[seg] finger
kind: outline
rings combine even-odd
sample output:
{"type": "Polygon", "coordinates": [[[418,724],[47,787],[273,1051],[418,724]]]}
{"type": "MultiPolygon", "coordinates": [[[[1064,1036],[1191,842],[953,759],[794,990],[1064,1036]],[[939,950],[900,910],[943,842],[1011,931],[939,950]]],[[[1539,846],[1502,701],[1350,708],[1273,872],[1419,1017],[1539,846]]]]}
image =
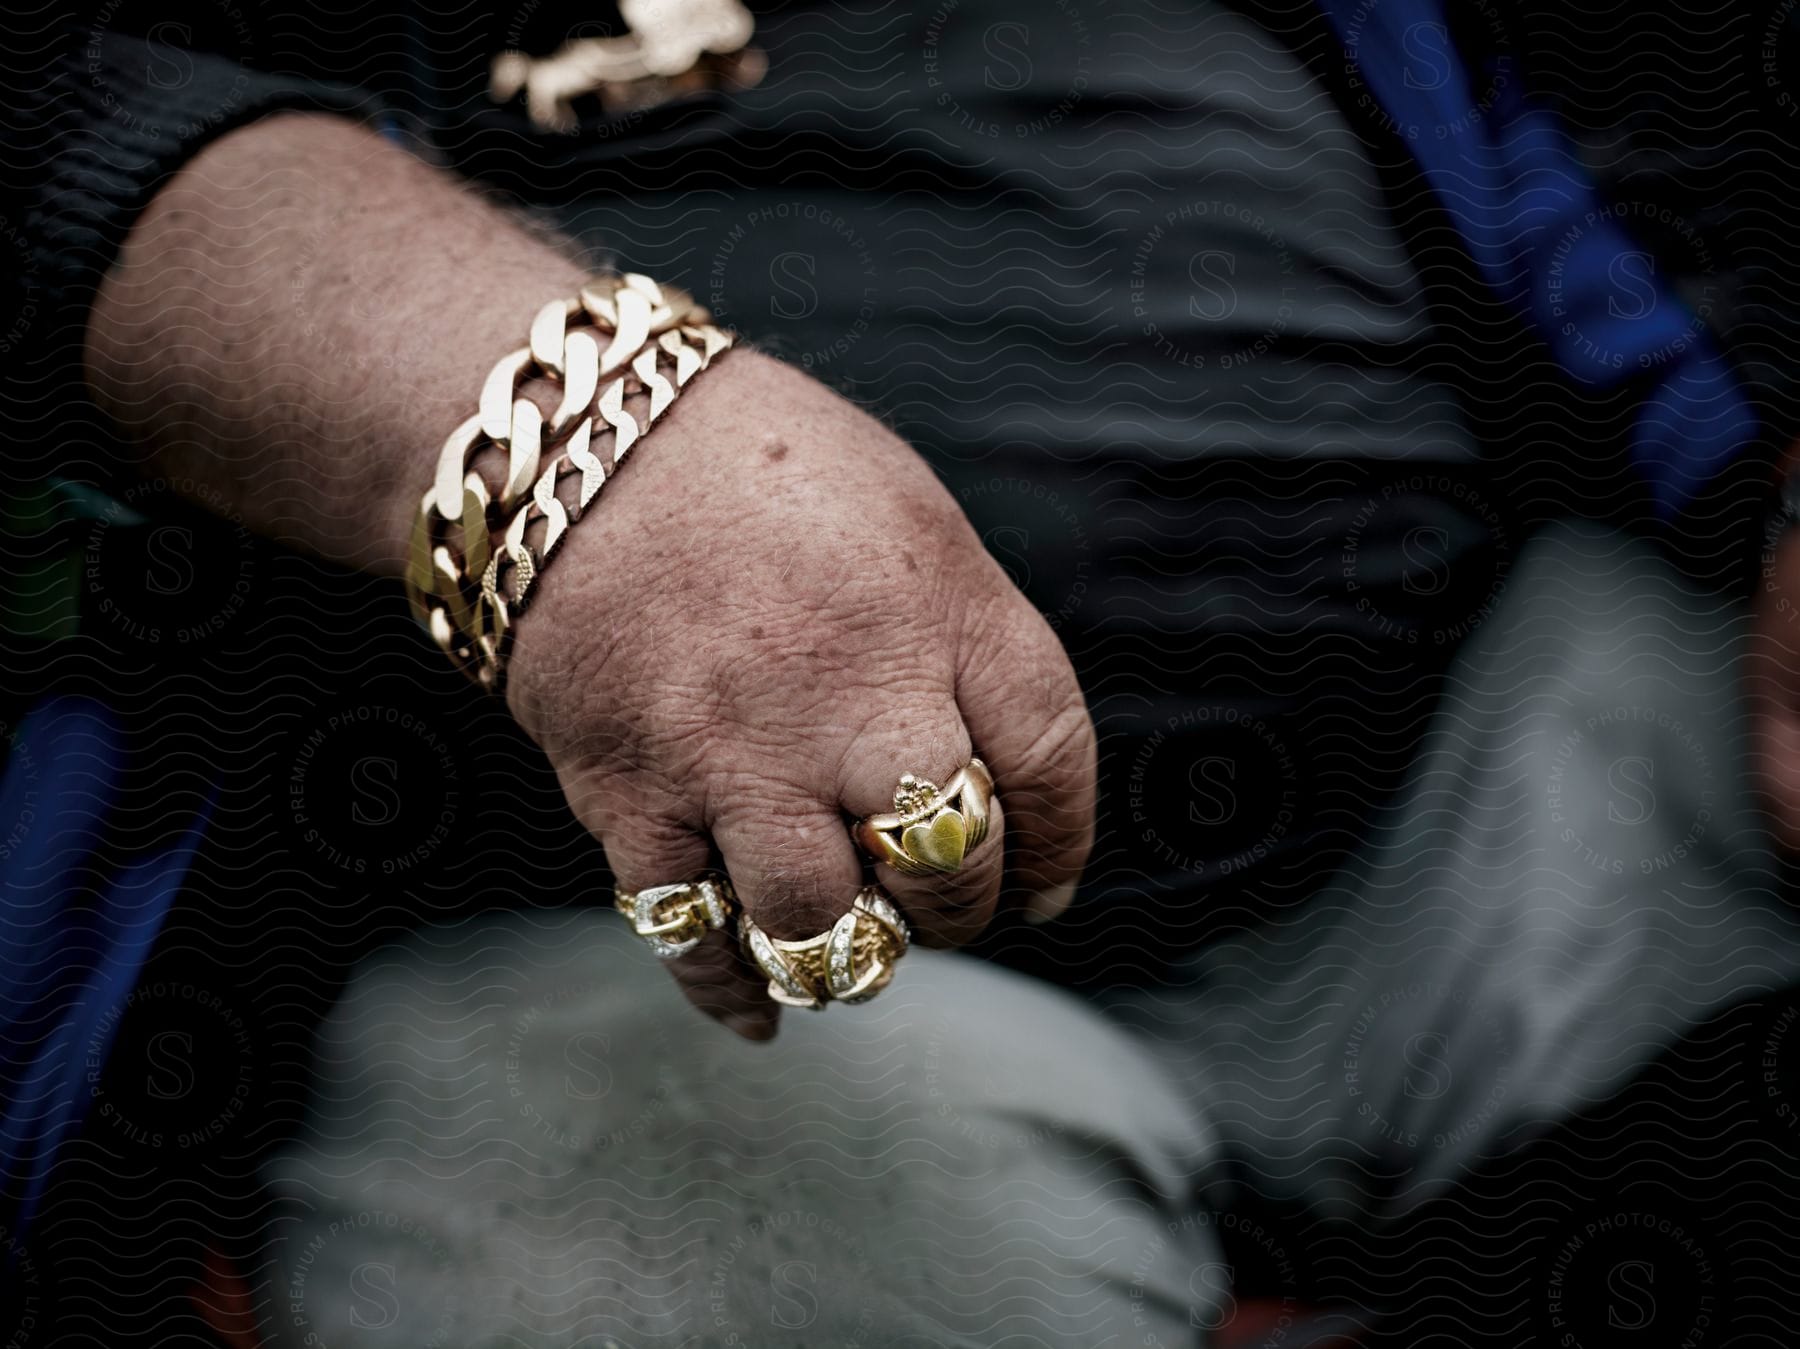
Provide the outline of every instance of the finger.
{"type": "MultiPolygon", "coordinates": [[[[766,980],[740,955],[735,931],[710,932],[698,948],[663,962],[690,1003],[747,1040],[772,1039],[778,1025],[779,1007],[767,997],[766,980]]],[[[615,820],[602,841],[620,890],[630,891],[695,879],[709,869],[712,849],[702,834],[652,817],[626,817],[615,820]]]]}
{"type": "Polygon", "coordinates": [[[959,649],[957,697],[973,740],[994,774],[996,793],[1007,810],[1007,890],[1017,895],[1029,918],[1044,922],[1066,910],[1093,844],[1097,762],[1095,732],[1078,682],[1062,646],[1039,615],[1021,606],[1009,606],[1005,616],[976,616],[959,649]]]}
{"type": "MultiPolygon", "coordinates": [[[[894,791],[904,773],[944,786],[971,759],[970,737],[961,713],[948,691],[895,699],[878,720],[864,728],[848,743],[839,790],[842,806],[855,818],[895,811],[894,791]]],[[[1000,890],[1004,853],[1002,812],[995,809],[987,836],[965,855],[956,872],[907,875],[881,863],[875,876],[927,944],[961,945],[980,935],[992,920],[1000,890]]]]}
{"type": "Polygon", "coordinates": [[[780,1007],[767,996],[767,980],[746,956],[735,931],[710,932],[696,949],[665,963],[684,993],[693,1004],[747,1040],[758,1041],[772,1039],[778,1030],[780,1007]]]}
{"type": "Polygon", "coordinates": [[[839,809],[791,785],[749,780],[730,790],[712,822],[712,835],[745,911],[773,939],[799,941],[824,931],[850,909],[863,877],[860,863],[839,809]]]}
{"type": "MultiPolygon", "coordinates": [[[[659,793],[623,794],[616,778],[603,783],[582,775],[564,779],[565,793],[577,818],[601,839],[618,890],[626,892],[695,879],[710,869],[712,849],[704,834],[686,817],[691,811],[673,796],[659,793]]],[[[738,952],[735,932],[714,932],[693,951],[663,962],[690,1003],[734,1032],[749,1040],[768,1040],[776,1033],[780,1008],[767,997],[766,982],[738,952]]]]}
{"type": "Polygon", "coordinates": [[[934,873],[927,876],[909,876],[881,863],[875,869],[876,879],[883,889],[902,906],[921,945],[956,948],[976,940],[992,922],[999,903],[1004,867],[1004,811],[996,794],[989,805],[989,830],[981,845],[968,853],[962,866],[953,874],[934,873]]]}

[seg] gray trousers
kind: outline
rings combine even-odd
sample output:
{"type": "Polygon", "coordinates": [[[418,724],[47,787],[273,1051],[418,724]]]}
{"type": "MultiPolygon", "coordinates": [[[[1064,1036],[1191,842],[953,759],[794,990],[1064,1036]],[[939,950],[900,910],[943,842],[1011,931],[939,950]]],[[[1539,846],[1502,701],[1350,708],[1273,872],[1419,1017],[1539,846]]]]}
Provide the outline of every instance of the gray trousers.
{"type": "MultiPolygon", "coordinates": [[[[1741,621],[1680,584],[1650,549],[1617,535],[1566,527],[1531,542],[1489,622],[1459,658],[1411,787],[1355,868],[1290,922],[1212,947],[1180,981],[1096,1008],[1041,983],[960,956],[917,950],[877,1002],[788,1019],[774,1044],[749,1047],[695,1016],[611,913],[531,914],[421,935],[363,968],[326,1028],[312,1134],[270,1176],[284,1204],[266,1289],[276,1343],[339,1345],[1151,1345],[1307,1342],[1306,1269],[1265,1213],[1284,1211],[1348,1240],[1378,1239],[1524,1141],[1605,1099],[1718,1008],[1800,979],[1800,929],[1775,897],[1769,858],[1744,795],[1735,664],[1741,621]]],[[[1634,1315],[1643,1271],[1621,1260],[1593,1293],[1634,1315]]]]}

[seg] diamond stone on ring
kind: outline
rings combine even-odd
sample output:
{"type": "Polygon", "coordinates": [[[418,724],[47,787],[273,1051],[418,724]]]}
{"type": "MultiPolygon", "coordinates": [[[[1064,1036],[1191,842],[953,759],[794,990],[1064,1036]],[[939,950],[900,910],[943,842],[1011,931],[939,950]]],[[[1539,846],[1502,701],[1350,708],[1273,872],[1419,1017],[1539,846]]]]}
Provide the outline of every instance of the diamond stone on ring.
{"type": "Polygon", "coordinates": [[[728,880],[720,878],[658,886],[634,892],[617,892],[613,905],[630,920],[634,931],[663,959],[674,959],[694,949],[709,931],[727,928],[737,904],[728,880]]]}
{"type": "Polygon", "coordinates": [[[857,895],[851,908],[830,929],[807,939],[789,941],[772,939],[746,915],[740,919],[740,932],[746,951],[769,980],[768,996],[784,1005],[817,1010],[832,1000],[848,1003],[863,1002],[875,996],[891,982],[897,962],[909,946],[909,928],[893,904],[877,887],[867,887],[857,895]]]}

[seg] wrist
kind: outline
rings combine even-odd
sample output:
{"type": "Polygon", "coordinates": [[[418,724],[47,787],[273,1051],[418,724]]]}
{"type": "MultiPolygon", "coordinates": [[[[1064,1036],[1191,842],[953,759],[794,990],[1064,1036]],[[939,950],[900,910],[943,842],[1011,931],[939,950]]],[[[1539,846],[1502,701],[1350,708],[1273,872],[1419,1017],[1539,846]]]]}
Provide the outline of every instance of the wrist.
{"type": "Polygon", "coordinates": [[[733,542],[696,539],[690,524],[700,506],[753,458],[773,463],[784,451],[778,434],[757,432],[756,408],[796,405],[794,395],[812,383],[798,371],[751,348],[736,347],[699,375],[616,471],[586,517],[568,531],[558,562],[541,577],[530,607],[515,620],[505,697],[521,726],[538,742],[550,748],[554,730],[548,707],[567,707],[565,690],[576,673],[593,682],[617,643],[642,635],[643,625],[632,616],[637,606],[671,602],[662,597],[682,593],[684,572],[733,542]]]}
{"type": "Polygon", "coordinates": [[[155,468],[206,483],[255,529],[354,566],[397,575],[405,560],[409,527],[445,433],[465,416],[488,366],[517,342],[537,306],[576,287],[587,270],[448,178],[352,122],[311,114],[280,114],[233,131],[207,146],[160,191],[133,228],[91,311],[86,352],[89,381],[98,402],[128,431],[147,443],[155,468]]]}
{"type": "Polygon", "coordinates": [[[696,379],[733,346],[733,335],[717,327],[687,293],[632,272],[592,277],[575,295],[549,300],[532,316],[528,342],[502,355],[482,379],[477,412],[456,425],[439,450],[431,486],[417,507],[405,576],[414,614],[457,668],[488,690],[504,683],[515,622],[529,607],[538,578],[558,554],[573,525],[584,519],[635,446],[661,421],[696,379]],[[559,392],[553,411],[518,396],[521,382],[535,375],[549,377],[559,392]]]}

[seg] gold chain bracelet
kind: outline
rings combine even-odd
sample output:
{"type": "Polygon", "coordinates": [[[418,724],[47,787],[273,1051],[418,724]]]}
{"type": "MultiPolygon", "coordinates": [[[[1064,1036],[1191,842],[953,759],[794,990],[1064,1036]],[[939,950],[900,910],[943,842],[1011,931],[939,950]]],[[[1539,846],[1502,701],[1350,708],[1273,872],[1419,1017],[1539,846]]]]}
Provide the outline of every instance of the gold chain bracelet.
{"type": "Polygon", "coordinates": [[[610,370],[634,356],[652,333],[705,315],[685,294],[664,291],[646,276],[628,275],[595,277],[575,298],[544,304],[531,325],[529,345],[499,359],[484,382],[476,416],[454,429],[440,453],[433,485],[421,502],[406,579],[416,614],[446,652],[473,632],[472,585],[478,581],[488,553],[488,517],[495,503],[487,483],[470,468],[476,457],[492,447],[506,454],[507,467],[497,506],[502,513],[511,509],[538,474],[546,422],[535,404],[516,395],[525,380],[538,376],[563,385],[564,398],[547,425],[552,439],[591,403],[603,363],[610,370]],[[603,352],[595,335],[569,325],[584,316],[598,333],[610,339],[603,352]],[[479,557],[479,565],[462,564],[479,557]]]}
{"type": "Polygon", "coordinates": [[[537,578],[552,559],[571,525],[580,520],[610,475],[691,380],[734,343],[733,334],[707,323],[664,333],[634,359],[627,371],[610,382],[600,393],[597,417],[585,418],[539,478],[528,502],[517,511],[492,552],[481,579],[476,618],[477,648],[492,654],[493,669],[476,676],[485,685],[497,680],[510,628],[527,604],[537,578]],[[555,493],[562,478],[576,474],[580,476],[573,516],[555,493]],[[624,408],[627,398],[646,393],[650,402],[641,422],[624,408]],[[540,519],[546,521],[544,539],[535,549],[525,540],[526,531],[540,519]],[[610,438],[610,453],[599,453],[595,441],[610,438]]]}
{"type": "Polygon", "coordinates": [[[597,276],[575,298],[544,304],[531,325],[528,345],[499,359],[483,384],[477,414],[452,431],[439,456],[434,482],[421,499],[405,578],[415,615],[455,664],[484,688],[500,687],[508,630],[527,589],[570,521],[554,495],[557,478],[571,465],[584,476],[576,517],[597,491],[605,469],[589,450],[596,411],[615,437],[611,461],[615,465],[688,381],[732,341],[687,294],[638,274],[597,276]],[[501,545],[519,576],[510,606],[496,587],[484,605],[484,584],[496,563],[495,517],[517,511],[501,545]],[[533,401],[517,396],[524,381],[540,377],[561,387],[560,404],[547,420],[533,401]],[[538,556],[531,556],[522,538],[528,523],[549,516],[559,528],[538,556]],[[504,480],[497,495],[473,465],[489,449],[506,454],[504,480]],[[643,428],[623,408],[627,396],[648,392],[652,403],[643,428]],[[566,444],[544,471],[543,452],[567,433],[566,444]],[[665,358],[672,368],[666,377],[657,368],[665,358]]]}

